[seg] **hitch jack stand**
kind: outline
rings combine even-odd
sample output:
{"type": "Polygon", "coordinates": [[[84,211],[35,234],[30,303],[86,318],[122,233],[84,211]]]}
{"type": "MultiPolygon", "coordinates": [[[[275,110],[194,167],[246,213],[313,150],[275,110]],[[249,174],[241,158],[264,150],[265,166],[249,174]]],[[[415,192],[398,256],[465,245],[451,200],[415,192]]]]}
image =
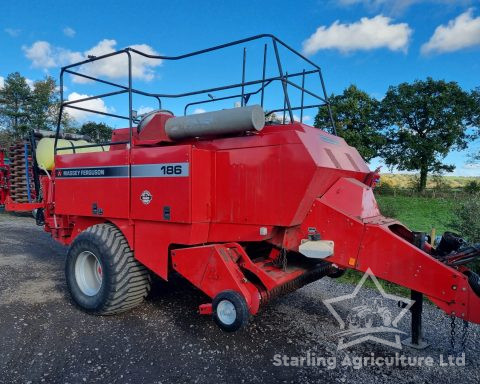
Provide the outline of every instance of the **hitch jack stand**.
{"type": "MultiPolygon", "coordinates": [[[[417,291],[411,290],[411,300],[415,303],[411,306],[410,310],[412,318],[411,323],[411,337],[402,341],[403,345],[416,349],[426,349],[430,344],[423,339],[422,321],[423,301],[423,293],[417,291]]],[[[414,238],[413,242],[415,246],[423,250],[426,239],[426,234],[422,232],[414,232],[414,238]]]]}
{"type": "Polygon", "coordinates": [[[411,290],[411,300],[415,301],[410,310],[412,318],[411,325],[411,337],[402,341],[402,345],[416,349],[424,349],[429,347],[429,343],[423,339],[422,322],[423,298],[423,294],[419,292],[411,290]]]}

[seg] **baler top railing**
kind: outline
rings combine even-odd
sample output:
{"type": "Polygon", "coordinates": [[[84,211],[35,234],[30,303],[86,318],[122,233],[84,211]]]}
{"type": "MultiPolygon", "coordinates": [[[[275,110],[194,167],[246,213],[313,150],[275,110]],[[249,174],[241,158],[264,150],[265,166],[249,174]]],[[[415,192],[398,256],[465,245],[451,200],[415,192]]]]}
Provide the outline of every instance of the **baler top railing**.
{"type": "MultiPolygon", "coordinates": [[[[85,60],[62,67],[60,74],[60,99],[61,103],[55,141],[55,153],[66,148],[57,148],[58,140],[60,133],[63,109],[70,108],[86,112],[125,120],[129,120],[130,137],[128,143],[132,140],[133,125],[138,121],[133,113],[133,95],[135,94],[153,98],[157,100],[159,109],[162,109],[162,99],[172,99],[205,94],[210,98],[186,103],[184,110],[185,115],[189,106],[237,98],[241,97],[241,105],[246,105],[251,96],[261,93],[261,105],[263,106],[265,89],[276,82],[280,82],[283,90],[284,107],[270,110],[267,115],[277,112],[284,112],[283,122],[286,122],[285,113],[288,113],[290,122],[294,121],[293,111],[300,110],[301,114],[300,121],[302,121],[304,109],[326,106],[329,112],[332,126],[332,132],[336,134],[330,106],[321,69],[318,65],[273,35],[269,34],[263,34],[176,56],[152,55],[130,47],[124,49],[99,56],[90,56],[85,60]],[[273,77],[266,77],[267,43],[264,47],[262,79],[245,82],[246,49],[243,50],[242,81],[238,83],[180,93],[152,93],[133,88],[132,71],[132,54],[139,55],[145,58],[170,61],[177,61],[261,39],[267,39],[272,43],[278,75],[273,77]],[[128,60],[128,86],[82,73],[72,69],[110,58],[118,55],[126,55],[128,60]],[[64,100],[64,73],[91,81],[119,88],[120,90],[68,101],[64,100]],[[128,93],[128,116],[87,108],[77,104],[94,100],[128,93]],[[279,44],[306,63],[312,66],[313,70],[305,70],[289,74],[284,72],[278,48],[279,44]],[[305,77],[316,73],[319,77],[322,95],[317,94],[305,88],[305,77]],[[288,91],[289,86],[301,91],[301,106],[292,106],[288,91]],[[213,92],[230,90],[240,88],[242,93],[215,98],[208,94],[213,92]],[[306,94],[322,102],[317,104],[304,105],[304,98],[306,94]],[[259,85],[261,86],[254,91],[245,92],[245,87],[259,85]],[[301,86],[291,80],[299,77],[303,80],[301,86]]],[[[79,148],[100,145],[110,145],[125,144],[125,141],[101,143],[93,145],[79,146],[79,148]]]]}

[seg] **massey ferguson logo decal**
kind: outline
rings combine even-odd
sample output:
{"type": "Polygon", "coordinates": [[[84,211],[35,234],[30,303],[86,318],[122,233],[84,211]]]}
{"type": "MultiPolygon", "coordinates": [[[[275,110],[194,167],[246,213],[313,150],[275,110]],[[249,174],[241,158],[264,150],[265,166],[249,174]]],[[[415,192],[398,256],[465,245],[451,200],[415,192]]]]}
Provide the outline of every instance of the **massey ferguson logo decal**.
{"type": "Polygon", "coordinates": [[[99,168],[97,169],[75,169],[59,171],[60,175],[57,174],[57,176],[64,177],[90,177],[101,176],[105,176],[106,173],[105,169],[99,168]]]}
{"type": "Polygon", "coordinates": [[[151,193],[147,190],[146,190],[142,192],[140,196],[140,200],[141,200],[143,204],[147,205],[150,204],[151,201],[153,197],[152,197],[151,193]]]}
{"type": "Polygon", "coordinates": [[[110,166],[106,167],[96,167],[74,168],[61,168],[56,170],[55,174],[57,178],[115,178],[128,177],[128,166],[110,166]]]}

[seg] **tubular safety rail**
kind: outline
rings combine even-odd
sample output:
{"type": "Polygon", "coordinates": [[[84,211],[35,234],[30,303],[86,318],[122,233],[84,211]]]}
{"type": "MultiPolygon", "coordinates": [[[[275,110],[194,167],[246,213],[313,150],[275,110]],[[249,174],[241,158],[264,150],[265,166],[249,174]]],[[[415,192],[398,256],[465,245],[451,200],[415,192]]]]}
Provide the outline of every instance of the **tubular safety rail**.
{"type": "Polygon", "coordinates": [[[263,108],[265,88],[275,82],[281,82],[284,99],[283,108],[279,108],[268,111],[267,116],[277,112],[283,112],[282,124],[286,123],[286,114],[288,113],[289,121],[294,122],[293,111],[300,111],[300,122],[302,122],[304,110],[310,108],[327,107],[332,130],[335,135],[336,131],[323,77],[320,67],[309,59],[273,35],[269,34],[258,35],[177,56],[171,56],[153,55],[128,47],[124,49],[99,56],[90,56],[85,60],[62,67],[60,74],[60,109],[55,138],[55,152],[71,148],[64,147],[57,148],[58,140],[60,135],[62,116],[64,108],[70,108],[90,113],[127,120],[129,121],[130,136],[128,141],[107,142],[80,146],[75,148],[125,144],[132,143],[133,125],[139,121],[133,115],[133,94],[155,98],[160,110],[162,106],[162,99],[171,99],[206,94],[208,98],[188,103],[184,106],[184,116],[191,106],[231,99],[240,98],[242,106],[246,106],[251,96],[260,94],[261,105],[263,108]],[[176,94],[158,93],[150,93],[133,88],[132,73],[132,53],[151,59],[171,61],[176,61],[261,39],[267,39],[271,42],[278,71],[278,76],[266,77],[268,43],[264,44],[262,79],[250,81],[245,81],[246,57],[246,47],[243,50],[242,81],[239,83],[176,94]],[[126,55],[128,59],[128,86],[78,72],[71,69],[118,55],[126,55]],[[65,73],[88,80],[115,87],[120,90],[68,101],[64,101],[64,77],[65,73]],[[128,100],[129,112],[127,116],[81,107],[74,104],[128,93],[128,100]],[[279,52],[278,45],[282,46],[314,68],[289,74],[283,70],[279,52]],[[305,88],[305,78],[309,75],[318,74],[322,92],[321,96],[305,88]],[[301,91],[301,105],[292,107],[288,91],[289,86],[301,91]],[[209,93],[225,90],[240,89],[240,93],[216,98],[212,97],[209,93]],[[316,104],[304,105],[305,94],[320,101],[316,104]],[[260,86],[256,90],[248,92],[244,91],[246,86],[260,86]],[[291,80],[301,78],[301,86],[291,80]]]}

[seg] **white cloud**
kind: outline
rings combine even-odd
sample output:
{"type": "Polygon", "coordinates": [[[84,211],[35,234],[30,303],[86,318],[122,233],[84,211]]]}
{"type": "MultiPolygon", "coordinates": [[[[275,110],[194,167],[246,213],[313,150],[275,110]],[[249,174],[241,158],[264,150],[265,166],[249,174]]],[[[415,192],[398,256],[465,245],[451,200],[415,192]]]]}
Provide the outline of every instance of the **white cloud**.
{"type": "Polygon", "coordinates": [[[454,175],[465,176],[473,176],[478,177],[480,174],[480,163],[464,163],[462,167],[457,167],[453,173],[454,175]]]}
{"type": "MultiPolygon", "coordinates": [[[[80,67],[80,72],[91,76],[98,77],[121,78],[127,76],[128,72],[127,65],[127,59],[126,55],[117,55],[106,59],[86,64],[80,67]]],[[[154,79],[154,67],[161,65],[161,60],[146,58],[136,54],[132,54],[132,77],[148,81],[154,79]]],[[[84,53],[85,58],[90,55],[99,56],[111,53],[117,50],[116,46],[117,42],[114,40],[104,39],[95,46],[84,53]]],[[[132,48],[151,55],[159,55],[156,51],[147,44],[130,45],[131,49],[132,48]]],[[[86,82],[86,80],[77,76],[73,78],[75,82],[86,82]]]]}
{"type": "MultiPolygon", "coordinates": [[[[283,120],[283,112],[279,112],[278,114],[275,114],[276,120],[282,122],[283,120]]],[[[311,116],[308,115],[304,115],[303,118],[303,123],[306,123],[311,120],[311,116]]],[[[300,122],[300,115],[294,114],[293,113],[293,118],[295,122],[300,122]]],[[[285,114],[285,123],[289,123],[290,121],[290,119],[288,111],[285,114]]]]}
{"type": "MultiPolygon", "coordinates": [[[[113,52],[117,50],[117,42],[114,40],[104,39],[90,49],[84,52],[73,51],[60,47],[52,46],[48,41],[38,41],[31,45],[22,47],[26,57],[32,61],[33,67],[47,69],[66,65],[84,60],[90,55],[99,56],[113,52]]],[[[128,72],[126,55],[117,55],[106,59],[86,64],[80,67],[79,71],[84,74],[96,77],[105,77],[115,79],[127,76],[128,72]]],[[[132,77],[148,81],[154,79],[154,67],[161,65],[161,60],[151,59],[138,55],[132,53],[132,77]]],[[[130,45],[130,47],[152,55],[159,55],[156,51],[148,45],[144,44],[130,45]]],[[[76,76],[73,81],[84,83],[89,80],[76,76]]]]}
{"type": "MultiPolygon", "coordinates": [[[[77,103],[72,105],[74,106],[88,109],[103,112],[112,112],[112,110],[109,110],[102,99],[94,99],[86,101],[77,103]]],[[[95,114],[85,111],[78,110],[73,108],[67,108],[66,110],[70,116],[79,121],[83,121],[87,118],[95,114]]],[[[73,92],[68,95],[67,100],[71,101],[90,97],[93,95],[81,94],[73,92]]]]}
{"type": "Polygon", "coordinates": [[[422,54],[451,52],[478,45],[480,45],[480,16],[473,19],[473,9],[468,9],[467,11],[461,14],[453,20],[449,20],[448,25],[440,25],[435,30],[429,41],[422,46],[421,50],[422,54]]]}
{"type": "Polygon", "coordinates": [[[412,6],[423,3],[439,4],[444,5],[459,6],[463,6],[472,2],[472,0],[338,0],[333,3],[342,6],[363,5],[367,10],[376,11],[381,10],[390,14],[400,14],[412,6]]]}
{"type": "Polygon", "coordinates": [[[153,111],[154,109],[150,107],[140,106],[137,111],[137,115],[140,116],[148,113],[153,111]]]}
{"type": "Polygon", "coordinates": [[[3,89],[4,87],[4,79],[5,81],[4,77],[0,76],[0,89],[3,89]]]}
{"type": "Polygon", "coordinates": [[[194,110],[193,114],[199,114],[207,112],[205,111],[207,110],[200,108],[198,108],[194,110]]]}
{"type": "Polygon", "coordinates": [[[73,38],[75,36],[76,32],[73,28],[69,27],[65,27],[63,30],[63,34],[68,37],[72,37],[73,38]]]}
{"type": "Polygon", "coordinates": [[[32,90],[34,89],[34,81],[28,78],[25,78],[25,80],[29,88],[32,90]]]}
{"type": "Polygon", "coordinates": [[[6,28],[3,30],[9,35],[12,37],[18,37],[20,35],[21,31],[20,29],[6,28]]]}
{"type": "Polygon", "coordinates": [[[303,42],[303,51],[307,54],[313,54],[322,49],[337,49],[342,52],[349,52],[357,50],[369,50],[381,48],[387,48],[393,51],[402,51],[406,52],[412,31],[408,24],[404,23],[393,24],[391,18],[382,15],[378,15],[372,18],[363,17],[359,21],[349,24],[341,24],[338,20],[328,27],[324,26],[318,27],[315,33],[303,42]]]}
{"type": "Polygon", "coordinates": [[[79,52],[75,52],[59,47],[55,47],[45,41],[38,41],[29,46],[31,47],[23,46],[22,48],[27,58],[31,60],[33,67],[46,69],[66,65],[76,61],[80,61],[84,58],[79,52]]]}

